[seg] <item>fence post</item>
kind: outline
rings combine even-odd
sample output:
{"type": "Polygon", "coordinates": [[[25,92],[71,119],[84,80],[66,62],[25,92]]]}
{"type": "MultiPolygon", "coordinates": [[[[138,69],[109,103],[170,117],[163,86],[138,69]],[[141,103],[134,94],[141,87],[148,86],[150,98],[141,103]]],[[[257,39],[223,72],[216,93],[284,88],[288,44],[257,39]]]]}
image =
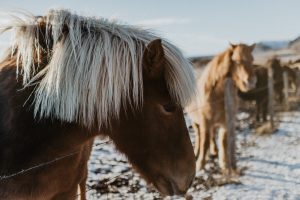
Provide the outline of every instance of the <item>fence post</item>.
{"type": "Polygon", "coordinates": [[[270,123],[272,131],[274,127],[274,115],[273,104],[274,92],[273,75],[273,71],[271,66],[269,66],[268,69],[268,110],[270,118],[270,123]]]}
{"type": "Polygon", "coordinates": [[[236,155],[235,128],[235,117],[236,111],[235,98],[237,94],[235,93],[237,92],[235,86],[234,88],[233,82],[231,78],[227,78],[225,81],[225,90],[224,95],[225,113],[226,120],[227,136],[227,150],[228,156],[227,154],[228,159],[228,163],[227,163],[230,170],[235,170],[237,166],[236,165],[236,155]]]}
{"type": "Polygon", "coordinates": [[[284,71],[283,73],[283,77],[284,91],[284,108],[285,110],[289,110],[290,106],[289,105],[289,89],[288,76],[288,72],[284,71]]]}

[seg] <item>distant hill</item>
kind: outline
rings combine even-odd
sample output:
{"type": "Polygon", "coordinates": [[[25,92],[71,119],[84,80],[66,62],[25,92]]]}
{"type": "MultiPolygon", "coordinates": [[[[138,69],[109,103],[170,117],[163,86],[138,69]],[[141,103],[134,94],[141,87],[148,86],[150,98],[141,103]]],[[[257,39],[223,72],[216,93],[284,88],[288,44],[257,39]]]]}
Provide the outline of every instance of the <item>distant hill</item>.
{"type": "Polygon", "coordinates": [[[192,64],[194,67],[195,68],[201,68],[205,66],[210,62],[213,57],[214,56],[200,56],[196,57],[193,57],[189,58],[189,60],[192,64]]]}
{"type": "Polygon", "coordinates": [[[268,51],[278,50],[283,49],[288,47],[290,42],[288,41],[262,41],[257,43],[255,49],[255,53],[258,53],[268,51]]]}
{"type": "Polygon", "coordinates": [[[297,37],[297,38],[289,42],[288,47],[291,49],[298,51],[300,51],[300,36],[297,37]]]}
{"type": "MultiPolygon", "coordinates": [[[[293,61],[300,60],[300,36],[292,40],[288,40],[268,41],[263,41],[256,43],[256,46],[253,53],[254,59],[256,64],[263,64],[270,58],[274,56],[276,56],[281,59],[282,63],[287,63],[293,61]]],[[[200,56],[198,57],[193,57],[189,58],[190,62],[192,62],[193,66],[196,68],[201,68],[207,64],[212,58],[214,56],[200,56]]]]}

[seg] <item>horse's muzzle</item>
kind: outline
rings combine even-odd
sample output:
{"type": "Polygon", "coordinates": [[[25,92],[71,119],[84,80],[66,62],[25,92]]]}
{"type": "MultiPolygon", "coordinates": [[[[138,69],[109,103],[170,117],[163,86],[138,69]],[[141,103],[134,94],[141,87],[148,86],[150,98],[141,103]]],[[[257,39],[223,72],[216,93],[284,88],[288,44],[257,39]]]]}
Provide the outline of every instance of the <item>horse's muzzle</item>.
{"type": "Polygon", "coordinates": [[[186,176],[171,177],[173,178],[163,177],[156,185],[157,189],[164,195],[168,196],[179,195],[185,195],[187,191],[191,186],[193,182],[195,174],[193,173],[192,175],[188,176],[184,177],[186,176]]]}

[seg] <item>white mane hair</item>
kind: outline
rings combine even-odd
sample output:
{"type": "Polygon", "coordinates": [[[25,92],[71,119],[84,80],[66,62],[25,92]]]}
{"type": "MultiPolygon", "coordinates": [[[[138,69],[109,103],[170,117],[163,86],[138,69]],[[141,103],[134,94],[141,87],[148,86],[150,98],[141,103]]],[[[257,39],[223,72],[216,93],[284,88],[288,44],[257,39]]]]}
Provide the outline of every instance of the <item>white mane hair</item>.
{"type": "MultiPolygon", "coordinates": [[[[142,57],[147,44],[158,37],[150,31],[127,25],[123,25],[100,18],[90,17],[83,17],[65,10],[50,10],[46,16],[38,18],[28,14],[26,19],[15,18],[13,25],[4,27],[4,30],[14,29],[15,33],[12,51],[17,58],[17,74],[22,75],[24,88],[35,83],[34,98],[34,113],[36,118],[53,117],[69,122],[79,122],[89,127],[96,122],[99,126],[108,125],[111,117],[118,117],[122,105],[132,105],[138,109],[143,103],[143,90],[142,57]],[[42,52],[48,52],[49,62],[41,71],[33,59],[42,52]],[[43,37],[48,47],[51,40],[52,47],[44,48],[40,45],[38,35],[40,28],[39,24],[42,18],[46,28],[46,33],[43,37]],[[69,33],[63,33],[63,28],[67,26],[69,33]]],[[[191,65],[177,48],[166,40],[162,40],[166,60],[169,64],[165,70],[165,79],[172,98],[178,103],[185,105],[190,101],[195,92],[195,79],[191,65]]]]}

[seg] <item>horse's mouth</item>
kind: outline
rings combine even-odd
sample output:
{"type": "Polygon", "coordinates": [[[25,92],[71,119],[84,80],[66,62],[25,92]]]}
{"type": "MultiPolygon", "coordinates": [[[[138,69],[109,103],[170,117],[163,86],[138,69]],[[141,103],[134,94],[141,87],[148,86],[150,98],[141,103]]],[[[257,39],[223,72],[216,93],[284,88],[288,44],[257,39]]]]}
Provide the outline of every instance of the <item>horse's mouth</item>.
{"type": "Polygon", "coordinates": [[[173,195],[183,196],[185,195],[189,187],[186,188],[182,190],[182,189],[179,188],[175,182],[165,177],[161,177],[157,182],[153,183],[154,185],[161,194],[161,195],[166,196],[175,196],[173,195]]]}

